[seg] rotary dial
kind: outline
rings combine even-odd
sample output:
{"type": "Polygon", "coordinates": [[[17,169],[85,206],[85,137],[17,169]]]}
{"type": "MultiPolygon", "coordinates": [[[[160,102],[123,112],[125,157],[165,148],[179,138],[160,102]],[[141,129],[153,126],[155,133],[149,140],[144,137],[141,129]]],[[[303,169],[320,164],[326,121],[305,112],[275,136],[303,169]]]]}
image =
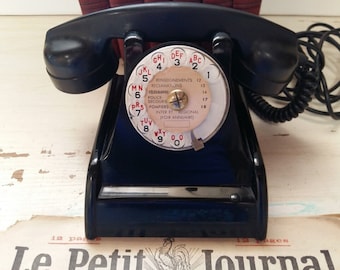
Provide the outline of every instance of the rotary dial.
{"type": "Polygon", "coordinates": [[[203,148],[205,143],[217,132],[225,119],[229,108],[229,86],[222,70],[218,64],[211,56],[199,49],[186,45],[168,45],[154,50],[143,58],[132,71],[127,83],[125,97],[126,109],[132,124],[140,135],[149,142],[159,147],[169,150],[182,150],[194,148],[196,150],[203,148]]]}

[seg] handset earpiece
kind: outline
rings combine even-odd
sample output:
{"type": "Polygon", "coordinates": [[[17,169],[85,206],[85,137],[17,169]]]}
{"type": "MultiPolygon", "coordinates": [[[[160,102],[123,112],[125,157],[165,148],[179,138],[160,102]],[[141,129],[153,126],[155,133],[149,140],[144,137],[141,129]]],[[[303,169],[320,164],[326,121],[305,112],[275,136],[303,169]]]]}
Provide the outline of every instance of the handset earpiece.
{"type": "Polygon", "coordinates": [[[74,35],[67,35],[67,32],[65,35],[49,37],[48,33],[46,39],[49,41],[45,43],[44,55],[47,71],[56,88],[64,92],[71,93],[82,93],[91,91],[103,85],[112,78],[118,66],[118,60],[110,45],[110,40],[108,40],[101,46],[93,41],[88,39],[83,39],[74,35]]]}
{"type": "Polygon", "coordinates": [[[274,36],[270,39],[259,39],[250,44],[248,51],[238,55],[235,59],[234,71],[233,74],[237,81],[242,85],[258,94],[268,96],[277,96],[291,80],[298,63],[298,58],[297,41],[287,42],[284,40],[285,36],[274,36]]]}

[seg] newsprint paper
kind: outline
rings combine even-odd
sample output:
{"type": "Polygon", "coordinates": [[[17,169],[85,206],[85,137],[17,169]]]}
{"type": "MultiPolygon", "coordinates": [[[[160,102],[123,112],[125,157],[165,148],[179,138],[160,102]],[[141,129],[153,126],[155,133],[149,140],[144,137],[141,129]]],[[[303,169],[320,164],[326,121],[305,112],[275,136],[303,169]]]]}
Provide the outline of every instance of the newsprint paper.
{"type": "Polygon", "coordinates": [[[334,216],[278,218],[271,218],[269,222],[268,239],[260,242],[253,239],[244,238],[232,239],[194,238],[104,238],[88,241],[84,237],[83,218],[49,217],[35,217],[28,221],[19,222],[6,231],[0,233],[0,270],[96,270],[100,269],[115,270],[235,270],[329,270],[340,269],[340,216],[334,216]]]}

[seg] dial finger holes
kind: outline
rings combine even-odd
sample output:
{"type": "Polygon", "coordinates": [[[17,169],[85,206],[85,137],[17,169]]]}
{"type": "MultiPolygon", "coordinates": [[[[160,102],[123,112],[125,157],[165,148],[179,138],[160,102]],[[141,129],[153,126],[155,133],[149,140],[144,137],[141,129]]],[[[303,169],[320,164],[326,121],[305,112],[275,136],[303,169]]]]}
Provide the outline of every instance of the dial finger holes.
{"type": "Polygon", "coordinates": [[[167,45],[156,49],[143,57],[129,75],[125,97],[126,108],[132,124],[138,133],[148,142],[164,149],[176,151],[190,149],[200,150],[204,147],[204,143],[210,139],[219,129],[226,117],[229,107],[229,87],[226,78],[217,62],[207,53],[197,48],[186,45],[167,45]],[[190,136],[196,133],[196,137],[190,136]],[[199,147],[196,146],[199,141],[199,147]]]}

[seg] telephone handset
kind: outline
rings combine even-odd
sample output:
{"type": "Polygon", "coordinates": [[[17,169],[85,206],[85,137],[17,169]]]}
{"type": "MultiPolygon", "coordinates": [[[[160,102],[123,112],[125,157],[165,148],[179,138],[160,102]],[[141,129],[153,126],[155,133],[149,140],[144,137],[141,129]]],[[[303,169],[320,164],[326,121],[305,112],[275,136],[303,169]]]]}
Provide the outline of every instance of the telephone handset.
{"type": "Polygon", "coordinates": [[[48,73],[57,88],[68,93],[83,93],[96,89],[111,80],[106,102],[90,162],[87,181],[85,207],[85,222],[86,236],[91,239],[100,236],[175,236],[246,237],[265,238],[267,226],[267,196],[265,171],[261,155],[244,97],[243,87],[262,95],[277,95],[290,81],[298,64],[297,41],[294,33],[280,26],[253,15],[213,5],[174,2],[124,6],[106,10],[78,18],[49,30],[46,36],[44,55],[48,73]],[[117,75],[118,59],[110,44],[112,38],[125,39],[124,75],[117,75]],[[145,51],[144,42],[158,42],[157,46],[145,51]],[[210,43],[209,47],[201,45],[210,43]]]}
{"type": "Polygon", "coordinates": [[[289,81],[298,63],[296,34],[280,26],[254,15],[213,5],[186,3],[155,3],[131,6],[124,6],[103,11],[81,17],[52,29],[46,35],[45,57],[48,71],[55,85],[65,92],[77,93],[89,91],[100,86],[108,81],[117,68],[117,58],[113,53],[109,42],[111,38],[126,38],[128,34],[135,31],[141,35],[145,41],[155,41],[159,42],[174,41],[182,41],[195,42],[212,40],[214,35],[220,32],[227,33],[234,42],[234,49],[236,69],[233,73],[237,76],[239,82],[256,92],[262,94],[277,95],[289,81]],[[58,56],[62,54],[68,55],[68,59],[58,56]]]}

